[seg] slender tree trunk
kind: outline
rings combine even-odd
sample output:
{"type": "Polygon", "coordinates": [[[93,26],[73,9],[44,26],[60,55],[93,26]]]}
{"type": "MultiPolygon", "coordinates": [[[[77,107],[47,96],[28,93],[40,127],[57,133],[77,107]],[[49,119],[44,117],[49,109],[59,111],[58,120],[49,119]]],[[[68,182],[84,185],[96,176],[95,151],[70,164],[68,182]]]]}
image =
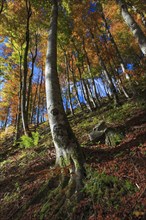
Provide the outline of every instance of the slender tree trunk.
{"type": "Polygon", "coordinates": [[[120,104],[118,95],[116,89],[116,88],[112,80],[112,78],[108,71],[103,71],[104,74],[106,79],[107,79],[107,80],[109,84],[109,86],[114,97],[114,102],[116,106],[120,104]]]}
{"type": "Polygon", "coordinates": [[[93,108],[94,110],[97,109],[97,104],[94,97],[93,98],[93,93],[91,89],[91,85],[93,84],[88,81],[91,79],[86,79],[85,81],[84,79],[84,83],[86,86],[86,91],[88,91],[88,94],[90,102],[93,104],[93,108]]]}
{"type": "Polygon", "coordinates": [[[21,92],[19,89],[19,96],[18,107],[17,111],[16,124],[16,131],[15,140],[17,141],[19,138],[20,122],[21,118],[21,101],[20,103],[21,99],[21,92]]]}
{"type": "Polygon", "coordinates": [[[82,77],[82,75],[80,67],[78,65],[77,69],[78,68],[81,85],[81,88],[84,99],[86,103],[85,102],[87,109],[90,109],[88,110],[92,112],[93,110],[92,104],[90,103],[88,91],[86,89],[84,83],[85,85],[84,79],[82,79],[81,75],[82,77]]]}
{"type": "Polygon", "coordinates": [[[38,44],[37,33],[35,36],[35,42],[36,40],[35,45],[35,54],[33,54],[32,50],[31,53],[32,58],[31,65],[31,73],[29,77],[28,89],[27,100],[27,105],[26,109],[27,115],[27,119],[29,122],[30,116],[30,99],[32,87],[32,80],[34,73],[34,68],[35,62],[37,55],[37,42],[38,44]]]}
{"type": "MultiPolygon", "coordinates": [[[[79,65],[76,65],[78,70],[80,79],[82,92],[85,100],[86,102],[86,106],[88,110],[89,108],[89,111],[93,111],[97,106],[95,102],[92,98],[92,93],[90,96],[89,92],[90,93],[88,86],[87,87],[86,83],[84,79],[82,79],[82,73],[81,69],[79,65]]],[[[76,51],[77,51],[78,55],[79,58],[80,52],[79,50],[78,50],[74,40],[73,38],[72,41],[76,51]]],[[[82,69],[84,73],[84,61],[82,58],[82,69]]]]}
{"type": "MultiPolygon", "coordinates": [[[[118,72],[117,72],[115,67],[113,67],[110,60],[112,60],[114,65],[115,65],[115,62],[112,56],[108,58],[108,55],[107,57],[107,61],[109,65],[110,69],[110,71],[111,71],[114,78],[114,80],[117,85],[116,87],[120,90],[118,91],[121,92],[122,91],[126,98],[130,98],[129,97],[127,93],[126,90],[122,84],[122,81],[120,77],[119,76],[118,72]],[[117,79],[118,77],[118,81],[117,79]]],[[[108,49],[106,45],[107,44],[104,44],[107,55],[111,54],[110,53],[110,51],[108,51],[108,49]]]]}
{"type": "Polygon", "coordinates": [[[97,89],[99,99],[100,103],[102,98],[101,96],[98,82],[96,82],[96,78],[94,79],[95,85],[97,89]]]}
{"type": "Polygon", "coordinates": [[[37,84],[35,93],[34,98],[32,102],[31,115],[31,125],[33,122],[34,111],[36,108],[36,102],[38,91],[39,84],[40,76],[38,76],[37,84]]]}
{"type": "Polygon", "coordinates": [[[116,80],[118,84],[119,90],[123,92],[124,95],[128,100],[129,98],[128,92],[127,92],[125,87],[123,81],[118,72],[118,70],[116,70],[116,65],[113,57],[112,56],[113,65],[114,63],[114,67],[113,69],[111,64],[110,63],[113,72],[116,72],[115,77],[116,78],[118,78],[116,80]]]}
{"type": "Polygon", "coordinates": [[[32,124],[32,119],[33,105],[33,92],[31,90],[30,99],[30,114],[29,123],[32,124]]]}
{"type": "Polygon", "coordinates": [[[96,107],[91,96],[88,85],[85,79],[82,79],[83,87],[83,89],[86,101],[87,108],[91,111],[94,111],[96,107]]]}
{"type": "Polygon", "coordinates": [[[15,137],[16,141],[18,140],[19,136],[20,123],[21,119],[21,105],[22,91],[22,56],[20,53],[20,59],[19,64],[20,62],[19,66],[20,64],[20,77],[19,88],[18,107],[17,117],[16,126],[16,133],[15,137]]]}
{"type": "Polygon", "coordinates": [[[42,105],[41,118],[41,122],[44,122],[45,120],[45,112],[46,106],[46,102],[43,101],[44,99],[42,101],[43,104],[42,105]]]}
{"type": "MultiPolygon", "coordinates": [[[[81,88],[83,96],[84,99],[86,103],[85,104],[85,105],[89,111],[93,111],[93,107],[92,104],[89,99],[89,96],[87,88],[86,88],[84,79],[82,79],[82,73],[80,65],[77,65],[76,63],[77,70],[78,68],[80,83],[81,81],[81,88]]],[[[76,51],[78,54],[78,58],[80,54],[80,52],[77,47],[75,43],[74,39],[72,39],[73,44],[76,51]]],[[[82,59],[82,68],[84,72],[84,62],[82,59]]]]}
{"type": "Polygon", "coordinates": [[[5,4],[6,0],[1,0],[0,11],[0,15],[2,13],[4,8],[4,2],[5,4]]]}
{"type": "Polygon", "coordinates": [[[72,101],[71,93],[70,84],[69,69],[69,65],[67,59],[66,52],[64,52],[64,56],[66,68],[65,71],[66,71],[67,81],[68,95],[70,107],[70,111],[72,115],[74,115],[74,111],[72,101]]]}
{"type": "Polygon", "coordinates": [[[93,76],[91,70],[91,64],[85,47],[84,37],[83,39],[83,49],[87,62],[87,66],[88,72],[90,76],[92,83],[94,91],[95,99],[96,97],[96,101],[97,102],[93,101],[95,106],[95,108],[100,107],[100,105],[98,95],[97,93],[95,84],[93,76]]]}
{"type": "Polygon", "coordinates": [[[103,83],[104,87],[104,88],[106,95],[111,102],[112,97],[111,96],[111,92],[109,92],[109,90],[105,82],[103,83]]]}
{"type": "MultiPolygon", "coordinates": [[[[78,67],[79,75],[81,83],[82,90],[83,92],[84,98],[86,102],[86,106],[89,110],[90,111],[92,112],[94,109],[93,104],[90,99],[90,97],[87,86],[84,78],[83,80],[81,76],[82,76],[82,75],[80,67],[78,67]]],[[[83,70],[83,67],[82,68],[83,70]]]]}
{"type": "Polygon", "coordinates": [[[110,37],[110,40],[114,47],[116,52],[116,54],[118,58],[121,63],[121,67],[123,71],[124,72],[125,72],[126,66],[125,62],[122,56],[121,55],[121,54],[117,45],[111,32],[110,33],[110,29],[109,29],[107,21],[104,14],[102,4],[101,5],[101,13],[105,26],[106,29],[108,34],[108,37],[110,37]]]}
{"type": "Polygon", "coordinates": [[[69,166],[71,180],[76,183],[76,190],[80,189],[82,183],[82,179],[84,175],[84,169],[83,164],[84,160],[82,152],[80,147],[73,133],[66,116],[63,106],[61,95],[59,80],[57,72],[57,29],[58,7],[58,2],[59,1],[55,0],[51,2],[53,3],[52,9],[51,22],[49,32],[47,52],[46,61],[45,75],[46,91],[47,106],[49,122],[52,136],[56,151],[56,164],[63,166],[69,166]]]}
{"type": "MultiPolygon", "coordinates": [[[[80,102],[77,89],[76,84],[76,80],[74,75],[73,60],[73,56],[71,57],[72,65],[70,65],[67,55],[66,51],[65,50],[62,46],[60,43],[60,45],[64,53],[64,57],[66,69],[66,73],[68,82],[69,85],[69,71],[71,72],[73,80],[73,83],[75,91],[76,97],[79,107],[83,110],[80,102]]],[[[71,109],[70,109],[72,114],[74,114],[74,111],[72,106],[71,97],[70,87],[68,87],[68,91],[69,95],[70,105],[71,109]]]]}
{"type": "Polygon", "coordinates": [[[32,66],[31,73],[29,77],[28,87],[27,102],[26,113],[27,111],[27,120],[29,120],[30,116],[30,108],[31,102],[30,104],[31,98],[31,96],[32,92],[31,94],[32,86],[32,80],[34,72],[34,62],[32,58],[32,66]]]}
{"type": "Polygon", "coordinates": [[[41,79],[38,91],[38,103],[37,112],[36,121],[37,127],[39,123],[40,111],[40,104],[41,96],[41,92],[43,77],[43,71],[42,69],[41,79]]]}
{"type": "Polygon", "coordinates": [[[78,104],[78,105],[81,109],[82,110],[83,110],[79,97],[77,88],[76,83],[76,81],[74,72],[74,68],[73,55],[71,58],[72,64],[72,68],[70,65],[69,67],[70,71],[72,74],[73,81],[75,92],[76,97],[78,104]]]}
{"type": "Polygon", "coordinates": [[[7,109],[7,112],[4,124],[4,129],[6,129],[8,121],[10,110],[10,105],[7,109]]]}
{"type": "Polygon", "coordinates": [[[22,85],[22,97],[21,112],[23,128],[25,135],[27,135],[29,134],[28,121],[27,103],[27,83],[28,67],[28,55],[30,39],[30,29],[29,31],[30,20],[31,14],[32,14],[30,2],[29,0],[26,0],[26,6],[27,16],[26,33],[26,44],[24,54],[23,70],[22,85]]]}
{"type": "Polygon", "coordinates": [[[119,98],[117,93],[116,88],[112,80],[112,77],[108,71],[108,70],[101,55],[100,56],[100,51],[96,42],[95,41],[94,35],[91,29],[90,28],[90,32],[92,37],[93,44],[95,48],[97,56],[98,56],[100,63],[100,64],[104,71],[103,72],[105,76],[105,77],[109,83],[110,88],[112,93],[113,93],[114,101],[115,105],[119,105],[119,98]]]}
{"type": "Polygon", "coordinates": [[[121,14],[125,22],[129,27],[134,36],[138,41],[139,46],[143,54],[146,56],[146,37],[140,27],[131,15],[128,10],[125,0],[116,0],[119,5],[121,9],[121,14]]]}

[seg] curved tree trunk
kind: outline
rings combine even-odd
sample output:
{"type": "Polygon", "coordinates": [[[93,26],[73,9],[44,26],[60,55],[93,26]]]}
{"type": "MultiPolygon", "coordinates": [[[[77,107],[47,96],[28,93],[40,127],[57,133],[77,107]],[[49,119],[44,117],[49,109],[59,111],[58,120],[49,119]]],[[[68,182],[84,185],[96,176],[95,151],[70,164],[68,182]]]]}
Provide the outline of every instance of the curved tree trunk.
{"type": "Polygon", "coordinates": [[[146,56],[146,37],[140,27],[136,22],[129,12],[126,4],[125,0],[116,0],[118,3],[121,9],[121,14],[123,18],[124,19],[126,24],[128,25],[134,36],[138,41],[139,46],[143,54],[146,56]]]}
{"type": "Polygon", "coordinates": [[[71,180],[75,181],[77,189],[81,188],[82,178],[84,175],[84,169],[83,165],[84,159],[81,149],[74,135],[67,119],[66,115],[64,111],[61,95],[59,80],[57,72],[57,29],[58,7],[58,0],[54,0],[52,3],[52,9],[51,22],[49,31],[47,53],[46,59],[45,76],[46,91],[47,107],[49,122],[52,136],[56,151],[56,163],[60,166],[68,166],[69,168],[71,180]]]}

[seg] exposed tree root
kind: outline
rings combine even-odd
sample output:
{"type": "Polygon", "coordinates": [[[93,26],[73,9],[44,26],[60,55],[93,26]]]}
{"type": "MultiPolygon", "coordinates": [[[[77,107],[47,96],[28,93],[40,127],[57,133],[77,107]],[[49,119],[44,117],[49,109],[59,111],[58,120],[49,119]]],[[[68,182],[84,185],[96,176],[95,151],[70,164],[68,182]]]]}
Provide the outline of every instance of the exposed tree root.
{"type": "Polygon", "coordinates": [[[69,212],[69,209],[73,209],[78,204],[82,197],[82,195],[81,191],[77,191],[76,180],[76,176],[68,178],[68,176],[62,176],[59,186],[50,193],[49,194],[46,201],[41,210],[39,214],[40,216],[40,220],[51,219],[55,220],[64,219],[68,219],[67,216],[68,215],[73,212],[69,212]],[[65,216],[63,215],[64,213],[65,215],[65,216]]]}

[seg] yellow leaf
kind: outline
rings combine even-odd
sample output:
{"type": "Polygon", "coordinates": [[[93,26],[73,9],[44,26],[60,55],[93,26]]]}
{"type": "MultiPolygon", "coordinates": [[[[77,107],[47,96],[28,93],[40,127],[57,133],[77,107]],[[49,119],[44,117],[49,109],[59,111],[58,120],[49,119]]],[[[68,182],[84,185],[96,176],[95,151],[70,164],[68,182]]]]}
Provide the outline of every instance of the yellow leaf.
{"type": "Polygon", "coordinates": [[[144,214],[144,212],[140,211],[134,211],[133,214],[137,217],[143,216],[144,214]]]}

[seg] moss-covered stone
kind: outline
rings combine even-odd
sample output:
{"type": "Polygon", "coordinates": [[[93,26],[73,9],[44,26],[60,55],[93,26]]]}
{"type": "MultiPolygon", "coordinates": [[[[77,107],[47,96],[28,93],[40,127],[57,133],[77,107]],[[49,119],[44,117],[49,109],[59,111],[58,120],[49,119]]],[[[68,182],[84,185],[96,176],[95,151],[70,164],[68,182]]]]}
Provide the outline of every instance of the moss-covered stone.
{"type": "Polygon", "coordinates": [[[105,134],[105,144],[111,146],[115,146],[119,144],[122,140],[124,138],[124,134],[121,132],[117,131],[114,129],[107,129],[106,133],[105,134]]]}

